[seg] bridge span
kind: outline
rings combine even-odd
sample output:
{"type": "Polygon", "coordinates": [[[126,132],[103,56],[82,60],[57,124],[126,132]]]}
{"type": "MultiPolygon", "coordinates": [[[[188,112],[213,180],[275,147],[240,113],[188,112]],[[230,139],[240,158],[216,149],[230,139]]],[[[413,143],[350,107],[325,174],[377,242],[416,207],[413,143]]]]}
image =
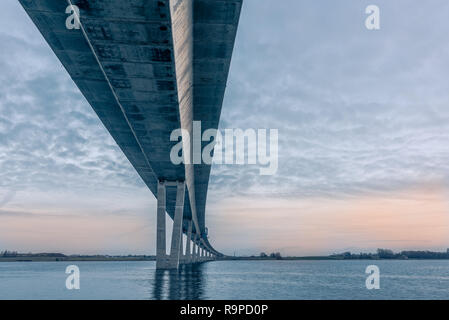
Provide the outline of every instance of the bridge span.
{"type": "MultiPolygon", "coordinates": [[[[181,127],[191,133],[193,121],[201,121],[203,131],[210,128],[217,129],[243,0],[19,0],[23,7],[104,125],[142,179],[157,199],[157,234],[156,245],[157,269],[177,269],[181,263],[191,263],[210,260],[222,255],[209,243],[205,217],[207,192],[211,166],[207,164],[173,164],[170,158],[170,151],[177,141],[169,141],[172,131],[181,127]],[[166,213],[174,220],[170,251],[167,255],[165,217],[166,213]],[[72,14],[76,15],[71,28],[67,23],[72,14]],[[183,251],[183,233],[187,239],[185,255],[183,251]]],[[[192,146],[183,142],[184,149],[193,154],[192,146]]]]}

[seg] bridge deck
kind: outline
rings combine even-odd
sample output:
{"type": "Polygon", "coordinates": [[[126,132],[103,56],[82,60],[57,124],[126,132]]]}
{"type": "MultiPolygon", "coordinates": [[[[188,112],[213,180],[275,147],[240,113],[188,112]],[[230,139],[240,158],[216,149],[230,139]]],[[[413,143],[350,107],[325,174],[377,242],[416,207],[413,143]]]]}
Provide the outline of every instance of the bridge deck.
{"type": "MultiPolygon", "coordinates": [[[[203,130],[218,127],[222,104],[241,7],[241,0],[95,0],[54,1],[50,0],[20,0],[22,5],[109,132],[153,194],[157,195],[157,180],[186,180],[187,190],[185,200],[184,219],[193,219],[196,223],[193,228],[199,232],[209,247],[205,230],[205,208],[210,169],[210,165],[196,165],[192,167],[173,164],[170,160],[170,151],[175,142],[169,140],[172,131],[181,127],[190,129],[192,120],[201,120],[203,130]],[[64,12],[68,4],[77,5],[80,10],[81,29],[66,29],[66,20],[69,15],[64,12]]],[[[167,213],[173,218],[177,190],[169,188],[167,192],[167,213]]]]}

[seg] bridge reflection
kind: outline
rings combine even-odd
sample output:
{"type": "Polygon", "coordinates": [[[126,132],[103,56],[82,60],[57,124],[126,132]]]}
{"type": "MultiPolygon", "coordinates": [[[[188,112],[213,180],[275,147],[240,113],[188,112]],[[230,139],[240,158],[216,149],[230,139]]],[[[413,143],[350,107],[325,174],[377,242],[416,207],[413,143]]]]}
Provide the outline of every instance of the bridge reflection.
{"type": "Polygon", "coordinates": [[[205,277],[204,268],[206,267],[204,263],[199,263],[197,264],[183,265],[179,267],[179,270],[155,270],[152,299],[159,300],[197,300],[206,299],[204,286],[205,282],[205,277]]]}

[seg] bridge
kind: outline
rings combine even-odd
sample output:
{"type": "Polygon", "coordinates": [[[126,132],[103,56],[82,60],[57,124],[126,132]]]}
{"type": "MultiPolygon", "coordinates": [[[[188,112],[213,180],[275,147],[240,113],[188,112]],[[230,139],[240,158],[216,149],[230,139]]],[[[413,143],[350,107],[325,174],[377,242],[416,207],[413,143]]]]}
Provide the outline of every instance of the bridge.
{"type": "MultiPolygon", "coordinates": [[[[203,131],[210,128],[217,129],[243,0],[18,0],[113,138],[142,179],[157,199],[156,265],[157,269],[177,269],[180,264],[212,260],[222,255],[209,243],[206,222],[206,199],[211,166],[207,164],[172,163],[169,152],[178,141],[169,141],[172,131],[181,128],[192,134],[193,121],[201,121],[203,131]],[[166,213],[173,219],[173,229],[169,254],[166,247],[166,213]],[[183,233],[187,238],[184,254],[183,233]]],[[[183,157],[193,156],[197,150],[183,139],[183,157]]]]}

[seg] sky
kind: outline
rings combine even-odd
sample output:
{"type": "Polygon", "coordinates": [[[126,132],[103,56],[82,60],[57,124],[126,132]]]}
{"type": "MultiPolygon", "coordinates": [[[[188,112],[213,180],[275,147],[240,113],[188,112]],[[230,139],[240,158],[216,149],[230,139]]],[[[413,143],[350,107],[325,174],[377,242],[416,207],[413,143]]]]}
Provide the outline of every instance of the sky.
{"type": "MultiPolygon", "coordinates": [[[[225,254],[254,254],[277,251],[285,255],[315,255],[346,251],[373,251],[377,248],[446,250],[449,245],[449,61],[449,4],[446,0],[416,1],[397,0],[337,1],[282,0],[244,0],[219,128],[279,129],[279,168],[273,176],[260,175],[258,165],[213,165],[206,210],[211,245],[225,254]],[[365,8],[372,3],[380,7],[380,30],[367,30],[365,8]]],[[[16,0],[2,0],[0,23],[0,250],[97,254],[155,254],[156,201],[110,136],[20,5],[16,0]]]]}

